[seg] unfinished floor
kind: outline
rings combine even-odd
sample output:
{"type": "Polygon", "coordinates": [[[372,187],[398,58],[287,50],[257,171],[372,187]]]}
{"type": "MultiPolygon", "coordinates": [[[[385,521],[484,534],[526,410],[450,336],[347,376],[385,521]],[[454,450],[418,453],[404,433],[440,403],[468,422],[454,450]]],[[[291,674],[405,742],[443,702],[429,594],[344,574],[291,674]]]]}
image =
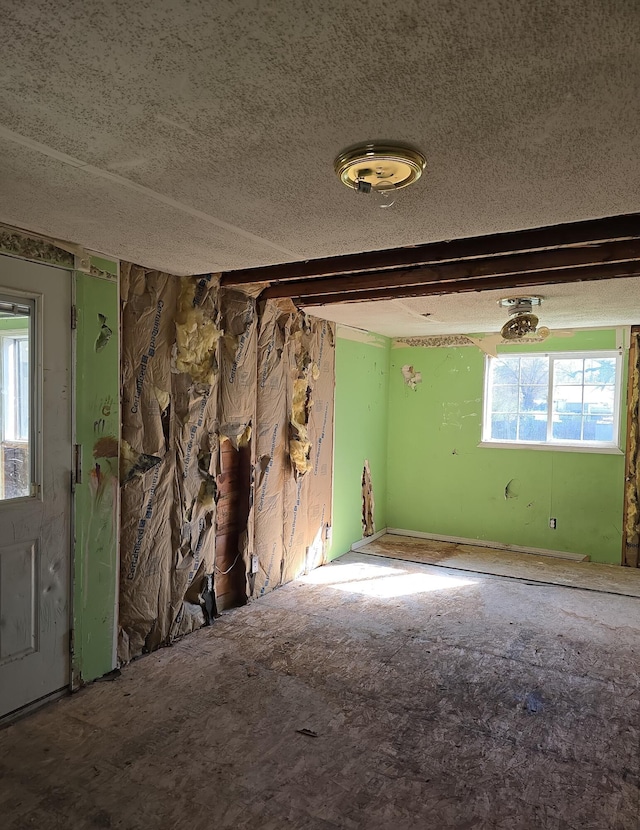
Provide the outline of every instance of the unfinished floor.
{"type": "Polygon", "coordinates": [[[115,681],[98,683],[0,731],[0,825],[8,828],[157,828],[258,828],[265,830],[329,828],[559,830],[639,830],[640,708],[639,681],[640,599],[352,553],[245,608],[228,612],[212,626],[128,666],[115,681]]]}

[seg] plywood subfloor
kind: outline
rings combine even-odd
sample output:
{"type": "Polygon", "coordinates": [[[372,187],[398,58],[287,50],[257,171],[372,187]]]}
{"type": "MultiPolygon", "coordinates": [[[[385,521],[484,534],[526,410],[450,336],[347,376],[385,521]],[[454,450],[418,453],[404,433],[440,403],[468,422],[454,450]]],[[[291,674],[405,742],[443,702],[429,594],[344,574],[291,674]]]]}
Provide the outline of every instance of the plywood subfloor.
{"type": "Polygon", "coordinates": [[[579,562],[540,555],[412,537],[388,533],[359,548],[360,553],[441,566],[511,578],[612,593],[640,598],[640,570],[586,561],[579,562]]]}
{"type": "Polygon", "coordinates": [[[116,681],[99,683],[0,731],[0,824],[4,830],[71,828],[283,830],[410,830],[639,830],[640,712],[639,680],[640,602],[633,598],[538,584],[352,553],[247,607],[228,612],[212,626],[126,667],[116,681]]]}

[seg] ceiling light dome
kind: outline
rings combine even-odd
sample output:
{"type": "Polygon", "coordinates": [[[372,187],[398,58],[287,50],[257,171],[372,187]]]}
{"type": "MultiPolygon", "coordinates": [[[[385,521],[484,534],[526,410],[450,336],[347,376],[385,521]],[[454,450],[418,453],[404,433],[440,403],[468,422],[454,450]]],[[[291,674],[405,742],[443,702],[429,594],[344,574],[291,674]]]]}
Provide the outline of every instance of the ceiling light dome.
{"type": "Polygon", "coordinates": [[[360,193],[371,194],[377,197],[380,206],[387,207],[394,203],[397,191],[414,183],[420,178],[426,166],[426,159],[420,151],[407,145],[379,142],[381,143],[366,143],[348,148],[338,155],[334,162],[334,169],[343,184],[360,193]]]}

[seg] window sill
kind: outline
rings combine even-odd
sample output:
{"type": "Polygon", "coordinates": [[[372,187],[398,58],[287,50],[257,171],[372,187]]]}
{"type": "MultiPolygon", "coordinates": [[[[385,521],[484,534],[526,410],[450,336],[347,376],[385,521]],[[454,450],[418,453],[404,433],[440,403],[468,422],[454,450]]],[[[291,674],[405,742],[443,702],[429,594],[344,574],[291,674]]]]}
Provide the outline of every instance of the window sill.
{"type": "Polygon", "coordinates": [[[599,454],[624,455],[623,451],[618,446],[597,446],[570,444],[561,444],[517,442],[481,441],[477,446],[481,448],[506,449],[564,452],[593,453],[599,454]]]}

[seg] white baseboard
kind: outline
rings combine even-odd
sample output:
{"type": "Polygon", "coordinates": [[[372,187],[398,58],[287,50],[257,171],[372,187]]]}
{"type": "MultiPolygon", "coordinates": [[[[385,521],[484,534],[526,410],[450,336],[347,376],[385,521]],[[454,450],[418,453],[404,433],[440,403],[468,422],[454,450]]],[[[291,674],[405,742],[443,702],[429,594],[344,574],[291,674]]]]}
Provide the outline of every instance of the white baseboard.
{"type": "Polygon", "coordinates": [[[389,532],[387,528],[384,528],[370,536],[362,538],[362,539],[355,542],[351,545],[350,550],[353,551],[357,550],[363,547],[369,543],[376,540],[384,535],[389,532]]]}
{"type": "MultiPolygon", "coordinates": [[[[496,542],[437,534],[389,527],[380,533],[356,543],[359,549],[386,531],[388,534],[447,542],[458,544],[491,548],[502,550],[581,562],[590,560],[588,556],[571,552],[542,549],[524,546],[510,545],[496,542]]],[[[352,550],[358,549],[353,545],[352,550]]]]}

